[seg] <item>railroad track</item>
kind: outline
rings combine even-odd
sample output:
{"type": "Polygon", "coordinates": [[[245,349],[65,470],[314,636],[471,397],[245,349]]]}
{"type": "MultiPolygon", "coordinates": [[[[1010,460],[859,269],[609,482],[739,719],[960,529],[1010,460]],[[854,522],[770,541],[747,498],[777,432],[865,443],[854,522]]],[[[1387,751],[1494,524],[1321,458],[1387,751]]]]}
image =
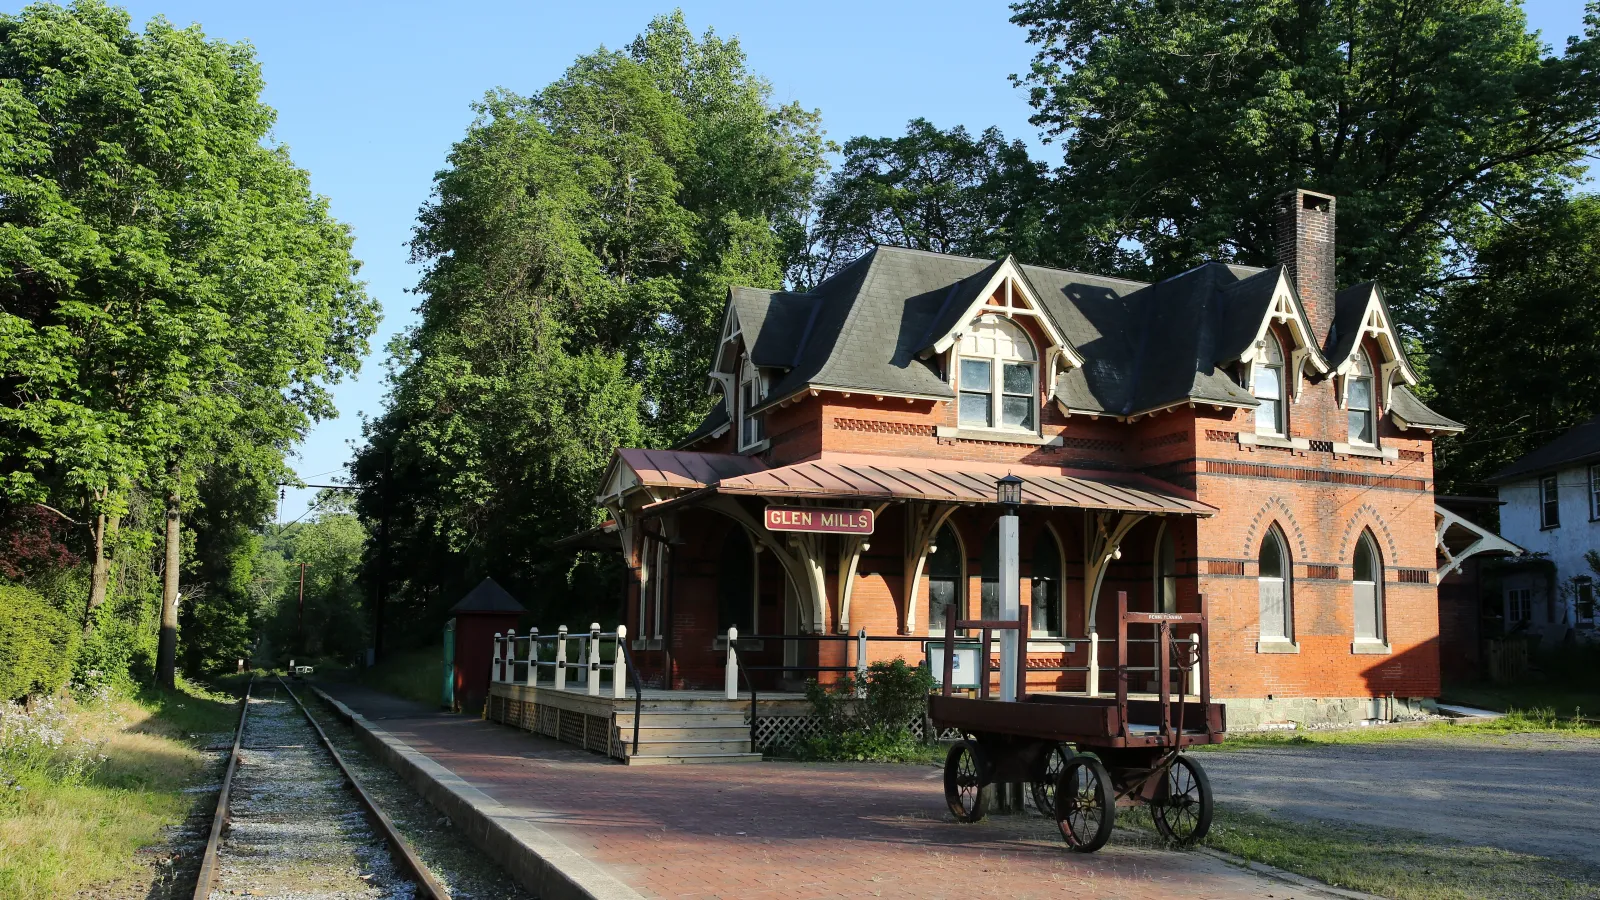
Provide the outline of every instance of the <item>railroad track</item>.
{"type": "Polygon", "coordinates": [[[292,897],[296,900],[372,898],[451,900],[448,892],[427,868],[331,743],[318,722],[286,683],[279,678],[260,686],[253,678],[241,703],[240,717],[193,897],[198,900],[236,896],[292,897]]]}

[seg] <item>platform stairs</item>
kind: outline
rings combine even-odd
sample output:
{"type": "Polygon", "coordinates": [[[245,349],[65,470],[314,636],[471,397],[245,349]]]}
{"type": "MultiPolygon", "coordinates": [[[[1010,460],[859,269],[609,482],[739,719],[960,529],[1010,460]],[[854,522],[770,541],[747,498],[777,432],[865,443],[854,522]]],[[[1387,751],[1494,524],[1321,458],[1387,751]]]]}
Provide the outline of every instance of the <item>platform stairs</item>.
{"type": "Polygon", "coordinates": [[[619,704],[614,713],[614,739],[623,750],[622,758],[629,765],[753,762],[762,760],[762,753],[753,752],[749,720],[751,703],[747,700],[675,697],[659,699],[646,699],[640,704],[637,753],[633,750],[634,707],[631,703],[619,704]]]}

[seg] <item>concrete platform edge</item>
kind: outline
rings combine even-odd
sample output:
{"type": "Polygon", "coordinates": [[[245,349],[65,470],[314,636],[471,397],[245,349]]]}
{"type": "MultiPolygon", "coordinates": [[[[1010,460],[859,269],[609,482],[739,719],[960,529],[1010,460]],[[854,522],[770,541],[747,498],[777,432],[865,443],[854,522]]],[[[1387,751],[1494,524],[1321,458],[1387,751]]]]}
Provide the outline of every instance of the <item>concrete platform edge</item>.
{"type": "Polygon", "coordinates": [[[379,727],[312,684],[312,690],[352,724],[363,743],[423,797],[460,827],[470,840],[522,885],[542,900],[643,900],[643,896],[533,823],[493,799],[423,753],[379,727]]]}

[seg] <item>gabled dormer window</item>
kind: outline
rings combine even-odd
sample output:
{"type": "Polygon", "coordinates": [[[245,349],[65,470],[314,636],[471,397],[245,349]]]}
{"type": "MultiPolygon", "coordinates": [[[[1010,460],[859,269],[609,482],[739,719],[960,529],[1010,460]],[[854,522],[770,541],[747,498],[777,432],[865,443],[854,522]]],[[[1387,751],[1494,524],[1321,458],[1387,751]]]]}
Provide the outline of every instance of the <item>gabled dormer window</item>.
{"type": "Polygon", "coordinates": [[[1346,378],[1348,433],[1348,438],[1351,445],[1374,446],[1376,437],[1373,368],[1366,352],[1362,350],[1357,355],[1355,372],[1346,378]]]}
{"type": "Polygon", "coordinates": [[[1256,411],[1256,433],[1281,436],[1287,433],[1284,402],[1285,392],[1285,356],[1278,338],[1269,330],[1265,335],[1260,360],[1252,366],[1251,389],[1259,404],[1256,411]]]}
{"type": "Polygon", "coordinates": [[[1021,327],[1007,319],[986,315],[976,320],[962,337],[957,352],[958,424],[962,427],[986,428],[1032,432],[1036,430],[1038,397],[1037,380],[1037,353],[1032,341],[1021,327]]]}
{"type": "Polygon", "coordinates": [[[737,400],[737,407],[739,426],[739,446],[741,450],[757,445],[765,439],[764,414],[752,411],[765,399],[765,386],[763,377],[755,366],[746,358],[741,361],[737,400]]]}

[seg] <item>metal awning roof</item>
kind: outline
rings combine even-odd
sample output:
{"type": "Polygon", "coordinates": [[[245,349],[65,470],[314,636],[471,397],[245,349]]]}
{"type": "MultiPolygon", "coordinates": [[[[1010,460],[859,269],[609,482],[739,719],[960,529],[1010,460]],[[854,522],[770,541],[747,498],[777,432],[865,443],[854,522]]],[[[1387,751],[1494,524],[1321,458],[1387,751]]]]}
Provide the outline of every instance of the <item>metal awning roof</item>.
{"type": "Polygon", "coordinates": [[[1030,465],[1012,465],[955,460],[927,460],[906,457],[824,453],[819,458],[769,469],[753,458],[733,455],[662,451],[619,450],[620,462],[631,467],[640,484],[688,490],[686,494],[651,505],[647,509],[690,502],[692,497],[710,493],[783,499],[923,501],[961,503],[994,503],[996,478],[1012,473],[1023,479],[1023,505],[1164,514],[1213,515],[1217,509],[1194,499],[1193,493],[1141,474],[1030,465]]]}

